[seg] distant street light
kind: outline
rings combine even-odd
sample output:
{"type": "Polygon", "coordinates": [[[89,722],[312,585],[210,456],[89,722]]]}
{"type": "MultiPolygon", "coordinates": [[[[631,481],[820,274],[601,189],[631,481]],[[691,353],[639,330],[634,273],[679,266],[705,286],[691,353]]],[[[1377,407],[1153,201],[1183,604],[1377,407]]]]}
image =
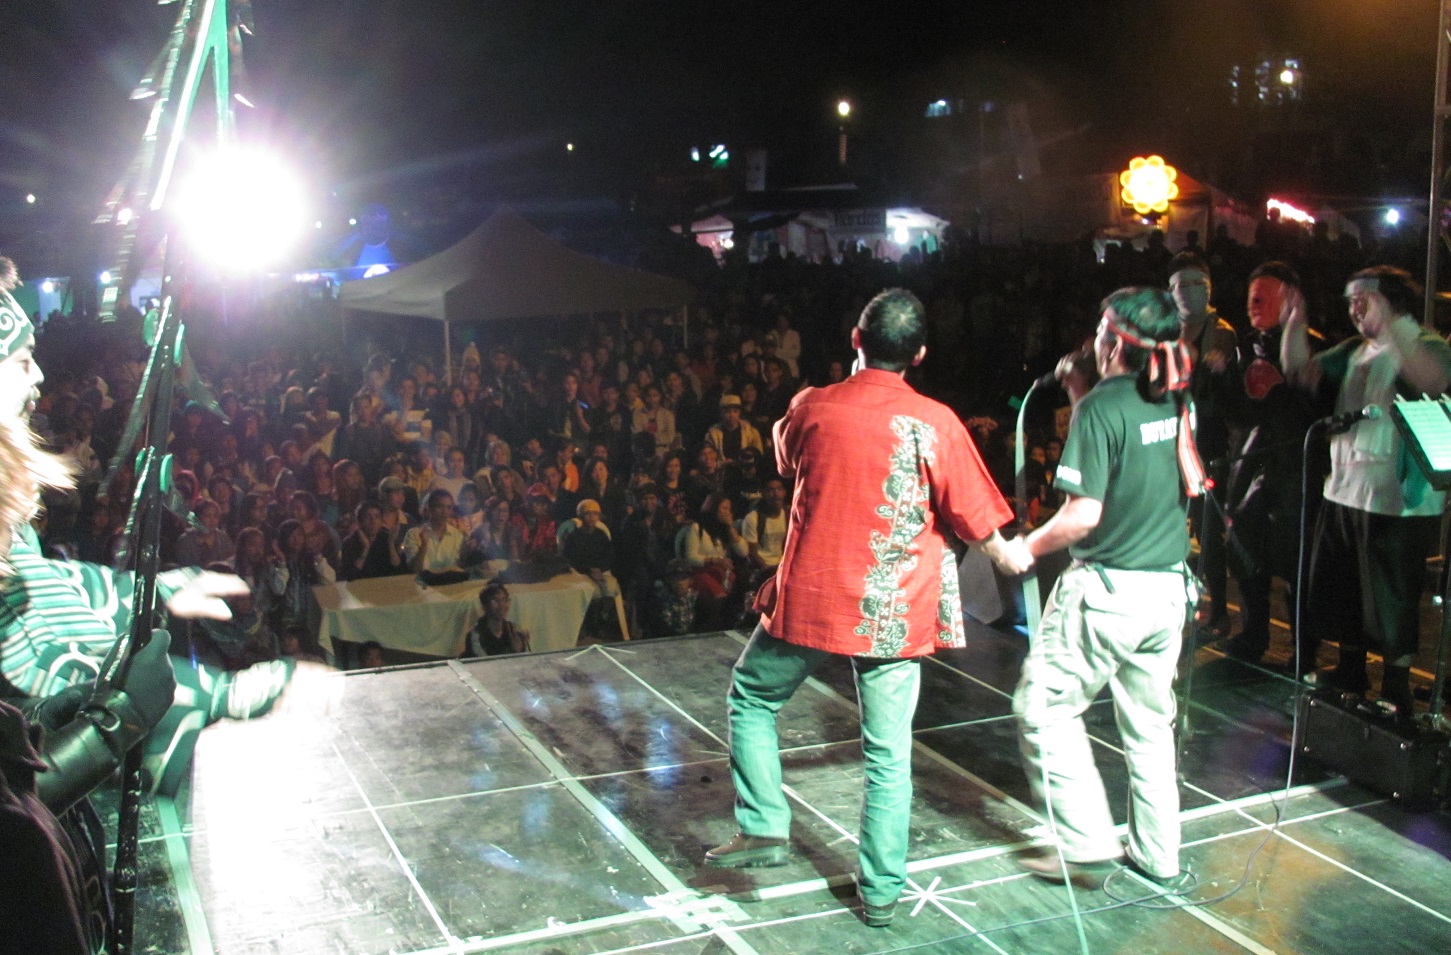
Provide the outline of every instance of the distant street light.
{"type": "Polygon", "coordinates": [[[1401,214],[1397,208],[1390,208],[1385,212],[1384,217],[1385,222],[1391,226],[1397,226],[1401,220],[1401,214]]]}
{"type": "Polygon", "coordinates": [[[26,195],[25,200],[27,204],[34,204],[37,202],[37,198],[35,194],[31,193],[26,195]]]}
{"type": "Polygon", "coordinates": [[[852,113],[852,104],[847,99],[840,99],[837,104],[836,110],[839,118],[838,155],[839,166],[846,167],[848,158],[848,139],[846,129],[846,122],[852,113]]]}

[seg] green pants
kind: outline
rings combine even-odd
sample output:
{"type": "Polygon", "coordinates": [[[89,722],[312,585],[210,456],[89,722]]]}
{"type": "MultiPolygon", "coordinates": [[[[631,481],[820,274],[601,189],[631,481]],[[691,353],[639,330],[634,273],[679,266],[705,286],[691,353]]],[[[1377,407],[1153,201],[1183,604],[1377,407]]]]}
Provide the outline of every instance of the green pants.
{"type": "MultiPolygon", "coordinates": [[[[860,897],[871,905],[887,905],[899,898],[906,881],[906,861],[912,793],[911,767],[912,725],[920,688],[920,660],[853,657],[865,766],[865,786],[860,828],[858,879],[860,897]]],[[[741,831],[752,836],[788,838],[791,813],[783,788],[776,717],[781,708],[830,653],[795,645],[773,637],[759,625],[735,666],[728,701],[732,777],[736,790],[735,814],[741,831]]]]}

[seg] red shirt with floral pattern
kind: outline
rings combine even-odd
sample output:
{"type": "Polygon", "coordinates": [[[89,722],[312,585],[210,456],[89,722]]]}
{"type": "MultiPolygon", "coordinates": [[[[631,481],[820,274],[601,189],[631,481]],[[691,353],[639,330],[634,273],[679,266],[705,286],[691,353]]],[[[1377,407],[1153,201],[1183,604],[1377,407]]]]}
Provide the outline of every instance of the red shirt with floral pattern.
{"type": "Polygon", "coordinates": [[[767,633],[788,642],[841,654],[878,658],[914,657],[965,643],[955,561],[946,535],[969,541],[984,539],[1012,518],[1011,511],[992,481],[966,429],[949,408],[917,393],[897,373],[867,368],[839,384],[801,391],[774,429],[778,470],[794,483],[789,530],[773,587],[764,588],[758,601],[767,633]]]}

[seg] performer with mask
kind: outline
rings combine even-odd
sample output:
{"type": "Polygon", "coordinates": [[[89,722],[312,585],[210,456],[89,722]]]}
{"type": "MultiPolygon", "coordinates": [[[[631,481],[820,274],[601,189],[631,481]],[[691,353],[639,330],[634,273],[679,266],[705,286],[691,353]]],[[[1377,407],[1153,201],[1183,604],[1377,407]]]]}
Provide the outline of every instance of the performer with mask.
{"type": "MultiPolygon", "coordinates": [[[[1250,347],[1254,356],[1243,369],[1244,398],[1239,402],[1247,436],[1230,466],[1224,505],[1232,519],[1229,558],[1241,594],[1241,630],[1223,646],[1229,657],[1258,663],[1270,646],[1270,600],[1274,576],[1288,583],[1292,606],[1300,539],[1303,441],[1315,414],[1304,393],[1288,385],[1280,367],[1281,324],[1292,309],[1304,307],[1298,275],[1284,262],[1266,262],[1250,274],[1247,309],[1254,332],[1250,347]]],[[[1311,517],[1320,497],[1312,476],[1311,517]]],[[[1322,336],[1310,330],[1311,337],[1318,342],[1322,336]]]]}
{"type": "Polygon", "coordinates": [[[1172,687],[1193,586],[1185,560],[1190,547],[1185,521],[1188,495],[1203,492],[1203,477],[1189,423],[1192,409],[1184,396],[1193,363],[1179,336],[1179,317],[1170,296],[1156,289],[1126,287],[1105,298],[1094,348],[1102,380],[1077,404],[1054,482],[1069,498],[1054,517],[1026,537],[1006,542],[1007,569],[1025,572],[1038,558],[1067,547],[1074,561],[1055,586],[1029,650],[1014,699],[1028,779],[1040,805],[1047,805],[1061,851],[1021,858],[1022,867],[1041,877],[1097,887],[1124,857],[1081,715],[1105,685],[1111,686],[1128,769],[1131,798],[1127,865],[1172,891],[1188,880],[1179,867],[1179,805],[1173,739],[1175,700],[1172,687]]]}

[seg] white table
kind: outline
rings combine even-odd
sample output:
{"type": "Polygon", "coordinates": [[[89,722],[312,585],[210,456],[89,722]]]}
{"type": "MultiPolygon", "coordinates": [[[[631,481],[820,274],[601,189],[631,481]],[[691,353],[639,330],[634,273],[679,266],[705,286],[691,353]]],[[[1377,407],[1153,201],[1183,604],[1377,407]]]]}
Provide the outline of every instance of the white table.
{"type": "MultiPolygon", "coordinates": [[[[412,574],[315,586],[313,590],[322,609],[321,645],[332,654],[334,639],[359,644],[373,641],[387,648],[442,657],[459,656],[467,632],[483,613],[477,598],[487,581],[476,580],[436,587],[421,586],[412,574]]],[[[511,601],[510,621],[530,633],[533,651],[573,648],[591,600],[598,594],[598,587],[588,576],[570,572],[541,583],[508,585],[511,601]]]]}

